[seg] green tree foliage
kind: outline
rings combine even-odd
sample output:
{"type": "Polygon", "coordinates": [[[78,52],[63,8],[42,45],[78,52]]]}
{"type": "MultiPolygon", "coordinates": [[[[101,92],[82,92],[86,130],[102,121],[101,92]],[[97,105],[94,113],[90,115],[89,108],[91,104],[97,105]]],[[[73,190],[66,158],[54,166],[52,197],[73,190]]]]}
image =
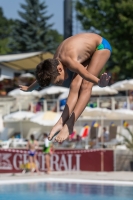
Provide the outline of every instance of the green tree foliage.
{"type": "Polygon", "coordinates": [[[59,35],[57,31],[56,34],[58,37],[57,36],[56,40],[52,31],[50,32],[51,29],[53,24],[49,24],[48,21],[52,16],[52,15],[47,16],[47,7],[44,0],[41,4],[39,0],[25,0],[25,4],[21,4],[21,9],[23,10],[18,12],[21,19],[22,20],[17,20],[17,21],[12,30],[10,37],[10,41],[9,46],[12,50],[12,52],[16,53],[20,52],[24,52],[45,51],[49,51],[53,52],[58,45],[58,39],[59,35]]]}
{"type": "Polygon", "coordinates": [[[11,21],[9,18],[9,20],[5,18],[3,12],[2,8],[0,8],[0,54],[5,54],[9,52],[10,52],[10,50],[7,45],[8,43],[8,37],[11,29],[11,25],[14,23],[12,19],[11,21]]]}
{"type": "Polygon", "coordinates": [[[57,30],[52,30],[51,28],[48,32],[48,36],[49,36],[51,41],[49,45],[51,46],[51,52],[54,53],[56,49],[63,40],[63,36],[60,34],[59,34],[57,30]]]}
{"type": "Polygon", "coordinates": [[[133,77],[133,0],[79,0],[76,5],[77,15],[77,16],[81,23],[84,30],[98,33],[102,36],[109,40],[113,48],[113,52],[111,58],[111,63],[110,61],[112,73],[113,72],[117,72],[119,79],[128,78],[129,78],[133,77]]]}

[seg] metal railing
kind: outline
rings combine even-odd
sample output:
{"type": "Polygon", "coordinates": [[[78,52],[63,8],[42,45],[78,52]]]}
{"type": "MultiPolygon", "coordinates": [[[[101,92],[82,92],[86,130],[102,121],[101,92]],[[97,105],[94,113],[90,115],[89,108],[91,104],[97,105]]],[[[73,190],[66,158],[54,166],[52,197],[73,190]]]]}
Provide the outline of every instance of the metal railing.
{"type": "MultiPolygon", "coordinates": [[[[20,97],[22,98],[12,98],[7,97],[9,98],[0,98],[0,112],[2,116],[9,114],[13,112],[25,110],[25,111],[38,112],[38,110],[40,111],[44,111],[45,112],[51,110],[51,111],[55,111],[57,112],[62,111],[60,108],[60,100],[56,99],[49,99],[39,100],[34,98],[28,99],[20,97]],[[37,104],[39,109],[39,105],[40,105],[40,109],[37,110],[35,107],[37,108],[37,104]]],[[[98,107],[111,109],[111,110],[123,108],[127,108],[131,109],[133,108],[133,102],[130,102],[128,97],[124,96],[117,96],[113,97],[91,97],[90,100],[87,105],[88,106],[93,108],[94,107],[98,107]],[[132,108],[131,107],[132,105],[132,108]]]]}

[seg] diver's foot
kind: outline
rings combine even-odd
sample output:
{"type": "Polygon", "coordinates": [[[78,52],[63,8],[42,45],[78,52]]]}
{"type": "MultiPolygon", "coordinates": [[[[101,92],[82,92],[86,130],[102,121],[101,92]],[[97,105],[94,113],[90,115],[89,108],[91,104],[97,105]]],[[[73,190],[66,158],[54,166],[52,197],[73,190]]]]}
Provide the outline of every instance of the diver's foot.
{"type": "Polygon", "coordinates": [[[67,139],[69,135],[73,132],[73,124],[65,124],[61,130],[58,134],[55,139],[57,142],[62,142],[67,139]]]}
{"type": "Polygon", "coordinates": [[[63,124],[61,123],[57,123],[52,129],[50,133],[49,134],[48,139],[51,141],[59,132],[63,127],[63,124]]]}

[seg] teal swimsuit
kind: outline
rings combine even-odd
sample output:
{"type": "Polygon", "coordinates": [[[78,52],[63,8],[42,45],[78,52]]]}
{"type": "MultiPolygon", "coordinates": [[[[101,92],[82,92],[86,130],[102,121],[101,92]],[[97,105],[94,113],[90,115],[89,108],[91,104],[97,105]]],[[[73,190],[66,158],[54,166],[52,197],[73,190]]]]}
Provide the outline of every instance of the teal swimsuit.
{"type": "Polygon", "coordinates": [[[96,50],[100,50],[105,49],[111,50],[109,51],[112,52],[112,48],[108,41],[106,39],[102,38],[102,43],[97,46],[96,50]]]}

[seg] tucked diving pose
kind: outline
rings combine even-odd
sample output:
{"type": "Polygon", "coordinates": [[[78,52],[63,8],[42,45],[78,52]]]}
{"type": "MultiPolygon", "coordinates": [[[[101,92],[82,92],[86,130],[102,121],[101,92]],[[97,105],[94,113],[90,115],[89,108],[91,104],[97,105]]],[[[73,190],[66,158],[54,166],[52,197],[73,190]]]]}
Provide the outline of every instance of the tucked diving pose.
{"type": "Polygon", "coordinates": [[[110,57],[112,50],[111,46],[108,41],[104,38],[97,34],[91,33],[81,33],[68,38],[61,43],[57,49],[54,55],[53,59],[47,59],[38,64],[36,68],[36,81],[31,85],[29,87],[20,85],[20,89],[24,91],[31,91],[40,87],[45,87],[51,84],[61,85],[68,77],[67,69],[75,73],[70,85],[70,89],[66,104],[61,116],[57,123],[53,127],[49,135],[49,141],[55,136],[56,141],[61,142],[68,138],[68,137],[73,131],[74,124],[85,108],[90,98],[93,85],[97,85],[100,87],[105,87],[108,85],[110,78],[107,73],[103,73],[99,80],[98,76],[100,72],[103,68],[110,57]]]}

